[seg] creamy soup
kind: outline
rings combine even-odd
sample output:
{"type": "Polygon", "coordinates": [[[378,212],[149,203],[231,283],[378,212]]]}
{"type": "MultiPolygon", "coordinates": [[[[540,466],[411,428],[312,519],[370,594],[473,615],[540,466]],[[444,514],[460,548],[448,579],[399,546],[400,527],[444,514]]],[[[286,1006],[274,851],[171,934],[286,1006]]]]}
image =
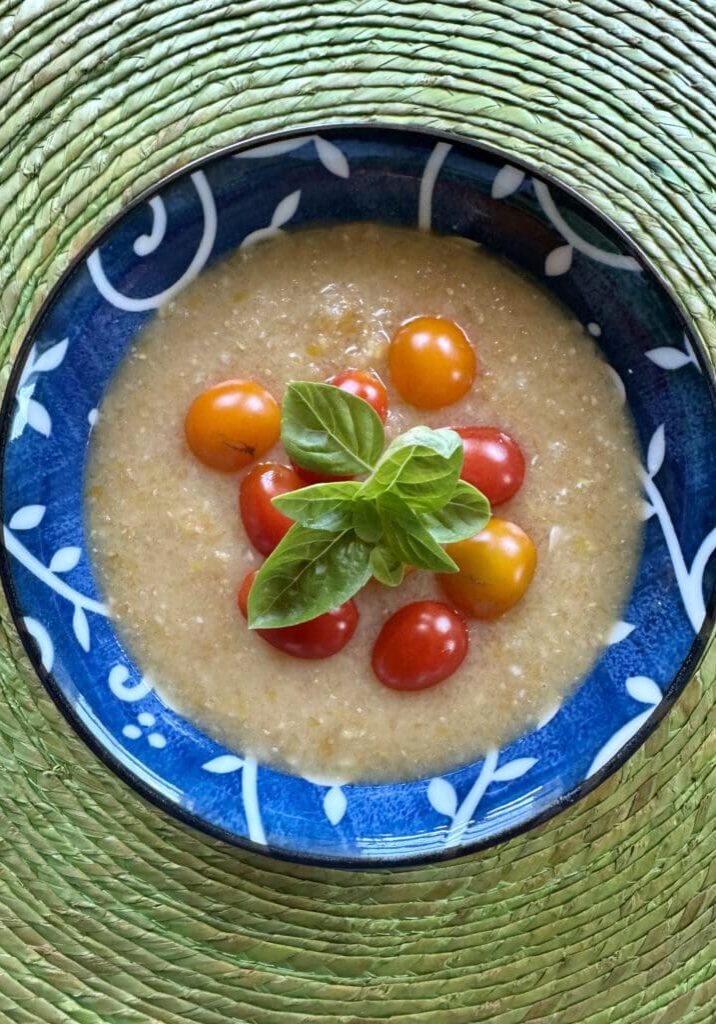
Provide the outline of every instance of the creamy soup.
{"type": "MultiPolygon", "coordinates": [[[[639,550],[640,526],[635,437],[612,373],[581,326],[530,279],[470,242],[382,226],[357,224],[287,234],[234,254],[206,273],[157,314],[131,348],[111,383],[94,430],[86,481],[88,529],[95,567],[121,637],[164,700],[228,746],[283,768],[341,781],[401,779],[430,774],[475,758],[533,726],[560,703],[597,658],[628,594],[639,550]],[[469,621],[470,651],[456,674],[438,686],[416,693],[400,693],[382,686],[371,672],[371,648],[388,615],[411,600],[443,597],[430,573],[416,572],[395,590],[371,583],[356,598],[361,617],[355,635],[341,653],[322,661],[301,661],[277,651],[248,629],[236,606],[236,591],[247,571],[262,564],[244,532],[236,507],[240,474],[223,474],[204,467],[187,449],[182,422],[195,394],[227,377],[255,378],[279,400],[287,380],[322,380],[347,367],[371,368],[383,377],[390,396],[389,436],[421,422],[430,426],[497,425],[519,440],[528,467],[521,491],[497,512],[529,532],[539,551],[534,583],[520,603],[496,622],[469,621]],[[476,349],[480,372],[468,396],[448,408],[425,412],[405,404],[390,385],[385,356],[392,332],[406,319],[423,313],[451,317],[463,327],[476,349]]],[[[286,461],[279,445],[265,458],[286,461]]]]}

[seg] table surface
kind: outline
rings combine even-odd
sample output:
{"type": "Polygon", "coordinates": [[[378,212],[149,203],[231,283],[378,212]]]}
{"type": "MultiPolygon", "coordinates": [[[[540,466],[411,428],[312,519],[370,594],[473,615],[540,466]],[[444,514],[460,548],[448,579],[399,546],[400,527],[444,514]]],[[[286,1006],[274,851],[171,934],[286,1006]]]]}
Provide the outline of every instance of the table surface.
{"type": "MultiPolygon", "coordinates": [[[[3,613],[0,670],[0,1020],[17,1024],[188,1022],[199,1024],[362,1024],[379,1020],[402,1024],[553,1024],[695,1024],[716,1018],[716,805],[710,789],[716,777],[715,647],[673,711],[631,761],[588,799],[544,826],[487,853],[447,864],[393,873],[343,873],[282,864],[237,851],[183,828],[150,807],[111,775],[75,737],[32,675],[3,613]]],[[[685,0],[548,0],[465,0],[449,4],[386,0],[244,0],[33,0],[0,2],[0,301],[3,377],[31,316],[72,255],[129,199],[159,176],[214,148],[265,130],[319,120],[377,119],[463,130],[563,176],[631,231],[685,302],[707,344],[716,352],[716,145],[716,3],[685,0]]]]}

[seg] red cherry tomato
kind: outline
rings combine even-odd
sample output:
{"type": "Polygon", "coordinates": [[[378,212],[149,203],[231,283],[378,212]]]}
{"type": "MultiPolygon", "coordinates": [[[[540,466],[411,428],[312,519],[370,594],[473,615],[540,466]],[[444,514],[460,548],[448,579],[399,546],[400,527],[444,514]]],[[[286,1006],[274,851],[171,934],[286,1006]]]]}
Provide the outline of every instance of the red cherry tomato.
{"type": "Polygon", "coordinates": [[[374,409],[384,423],[388,412],[388,398],[386,388],[377,375],[359,370],[350,369],[334,375],[326,382],[368,402],[374,409]]]}
{"type": "Polygon", "coordinates": [[[271,503],[274,497],[303,487],[306,483],[289,467],[273,463],[264,463],[253,468],[242,480],[239,493],[239,509],[243,524],[250,541],[261,554],[269,555],[294,523],[271,503]]]}
{"type": "Polygon", "coordinates": [[[443,681],[455,672],[466,656],[468,647],[468,630],[461,616],[445,604],[433,601],[420,601],[406,605],[393,614],[385,623],[374,645],[372,657],[373,672],[386,687],[398,690],[422,690],[443,681]]]}
{"type": "Polygon", "coordinates": [[[463,440],[464,459],[461,477],[483,492],[493,506],[500,505],[513,497],[522,485],[525,473],[525,462],[523,454],[517,442],[508,434],[495,427],[468,426],[453,428],[463,440]]]}
{"type": "MultiPolygon", "coordinates": [[[[373,373],[349,369],[335,375],[328,379],[327,383],[337,387],[366,401],[372,406],[383,422],[387,419],[388,401],[387,392],[381,380],[373,373]]],[[[330,476],[314,472],[298,465],[292,460],[291,464],[296,472],[306,484],[341,481],[353,479],[349,476],[330,476]]]]}
{"type": "Polygon", "coordinates": [[[300,466],[291,459],[291,465],[294,471],[299,477],[303,486],[321,483],[350,480],[354,478],[348,476],[329,476],[308,470],[300,466]]]}
{"type": "MultiPolygon", "coordinates": [[[[323,614],[312,620],[296,625],[280,628],[260,629],[255,631],[263,639],[272,646],[286,654],[303,659],[322,659],[335,655],[344,648],[354,634],[359,618],[359,613],[354,601],[350,600],[337,608],[323,614]]],[[[243,616],[247,619],[248,596],[256,574],[254,570],[246,576],[238,592],[238,606],[243,616]]]]}

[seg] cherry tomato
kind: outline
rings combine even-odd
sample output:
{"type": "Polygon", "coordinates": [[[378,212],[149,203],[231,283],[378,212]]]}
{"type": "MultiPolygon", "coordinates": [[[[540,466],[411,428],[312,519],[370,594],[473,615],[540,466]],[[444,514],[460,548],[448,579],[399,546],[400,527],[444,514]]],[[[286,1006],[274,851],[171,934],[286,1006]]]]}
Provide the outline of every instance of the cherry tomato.
{"type": "Polygon", "coordinates": [[[450,319],[421,315],[402,324],[393,336],[388,353],[388,363],[393,382],[403,398],[411,404],[419,408],[433,409],[452,404],[464,396],[471,387],[477,372],[476,356],[472,346],[462,329],[450,319]]]}
{"type": "Polygon", "coordinates": [[[460,572],[451,574],[440,574],[438,578],[444,592],[457,608],[465,614],[480,619],[494,619],[502,615],[521,599],[531,583],[537,562],[536,548],[528,535],[516,524],[493,516],[487,526],[479,533],[467,540],[448,545],[445,549],[458,565],[460,572]]]}
{"type": "Polygon", "coordinates": [[[468,631],[462,617],[446,605],[435,601],[418,601],[402,607],[385,622],[373,648],[372,667],[377,678],[387,687],[398,690],[422,690],[441,682],[454,673],[465,658],[468,647],[468,631]]]}
{"type": "Polygon", "coordinates": [[[282,513],[271,503],[274,497],[300,488],[305,485],[304,481],[289,467],[273,463],[265,463],[255,466],[242,480],[239,492],[239,509],[243,524],[250,541],[259,552],[265,555],[270,554],[293,524],[293,520],[282,513]]]}
{"type": "Polygon", "coordinates": [[[382,382],[375,374],[358,370],[350,369],[330,377],[327,382],[347,392],[363,399],[371,405],[384,423],[388,412],[388,398],[386,389],[382,382]]]}
{"type": "Polygon", "coordinates": [[[291,465],[295,473],[300,477],[302,485],[309,485],[328,482],[344,481],[353,479],[353,477],[347,476],[330,476],[311,471],[300,466],[291,459],[291,465]]]}
{"type": "Polygon", "coordinates": [[[280,409],[274,398],[257,382],[249,380],[228,380],[204,391],[192,401],[185,419],[185,435],[190,450],[205,465],[224,472],[234,472],[244,467],[270,449],[278,439],[280,431],[280,409]]]}
{"type": "MultiPolygon", "coordinates": [[[[373,373],[356,370],[346,370],[329,378],[327,383],[335,386],[366,401],[372,406],[384,423],[388,412],[388,401],[386,389],[381,380],[373,373]]],[[[349,476],[330,476],[314,472],[298,465],[292,460],[292,466],[306,484],[341,481],[353,479],[349,476]]]]}
{"type": "MultiPolygon", "coordinates": [[[[359,613],[354,601],[350,600],[337,608],[323,614],[312,620],[293,626],[255,630],[267,643],[286,654],[303,659],[323,659],[336,654],[344,648],[354,634],[359,618],[359,613]]],[[[246,576],[238,593],[238,605],[243,617],[247,618],[248,596],[256,574],[254,570],[246,576]]]]}
{"type": "Polygon", "coordinates": [[[516,494],[523,482],[525,471],[525,462],[523,454],[517,442],[509,435],[495,427],[453,427],[463,440],[464,459],[461,477],[483,492],[493,506],[504,503],[516,494]]]}

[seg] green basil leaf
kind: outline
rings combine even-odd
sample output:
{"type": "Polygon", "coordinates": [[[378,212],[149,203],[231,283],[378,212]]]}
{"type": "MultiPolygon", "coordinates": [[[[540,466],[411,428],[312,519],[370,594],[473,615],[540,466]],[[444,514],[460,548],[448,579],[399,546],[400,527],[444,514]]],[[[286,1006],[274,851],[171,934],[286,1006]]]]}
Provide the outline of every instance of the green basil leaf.
{"type": "Polygon", "coordinates": [[[381,454],[385,441],[383,424],[375,411],[368,402],[331,385],[307,382],[291,382],[286,389],[282,405],[282,440],[289,457],[299,465],[309,470],[330,475],[352,475],[369,473],[381,454]]]}
{"type": "Polygon", "coordinates": [[[398,586],[403,580],[405,568],[401,560],[388,549],[380,545],[371,550],[370,564],[373,575],[380,583],[390,587],[398,586]]]}
{"type": "Polygon", "coordinates": [[[390,491],[417,512],[431,512],[446,504],[454,492],[462,466],[464,455],[462,440],[456,432],[449,429],[433,430],[423,426],[418,426],[399,436],[389,445],[369,478],[363,485],[361,497],[375,498],[390,491]]]}
{"type": "Polygon", "coordinates": [[[377,543],[382,536],[383,528],[380,515],[374,502],[360,499],[354,501],[352,512],[352,525],[359,538],[371,544],[377,543]]]}
{"type": "Polygon", "coordinates": [[[420,516],[420,520],[435,541],[441,544],[453,543],[473,536],[478,533],[486,526],[491,514],[489,501],[477,488],[463,480],[459,480],[454,493],[449,502],[440,509],[420,516]]]}
{"type": "Polygon", "coordinates": [[[376,500],[383,524],[383,545],[405,564],[436,572],[458,572],[458,566],[431,536],[418,517],[398,496],[387,491],[376,500]]]}
{"type": "Polygon", "coordinates": [[[344,603],[362,588],[372,575],[370,564],[370,546],[359,540],[352,529],[331,533],[294,524],[260,569],[251,588],[248,604],[248,619],[250,628],[274,628],[297,624],[314,618],[344,603]]]}
{"type": "Polygon", "coordinates": [[[318,530],[335,532],[350,528],[353,522],[353,508],[355,495],[362,485],[357,481],[338,481],[313,485],[279,495],[272,500],[272,504],[284,514],[302,525],[318,530]]]}

